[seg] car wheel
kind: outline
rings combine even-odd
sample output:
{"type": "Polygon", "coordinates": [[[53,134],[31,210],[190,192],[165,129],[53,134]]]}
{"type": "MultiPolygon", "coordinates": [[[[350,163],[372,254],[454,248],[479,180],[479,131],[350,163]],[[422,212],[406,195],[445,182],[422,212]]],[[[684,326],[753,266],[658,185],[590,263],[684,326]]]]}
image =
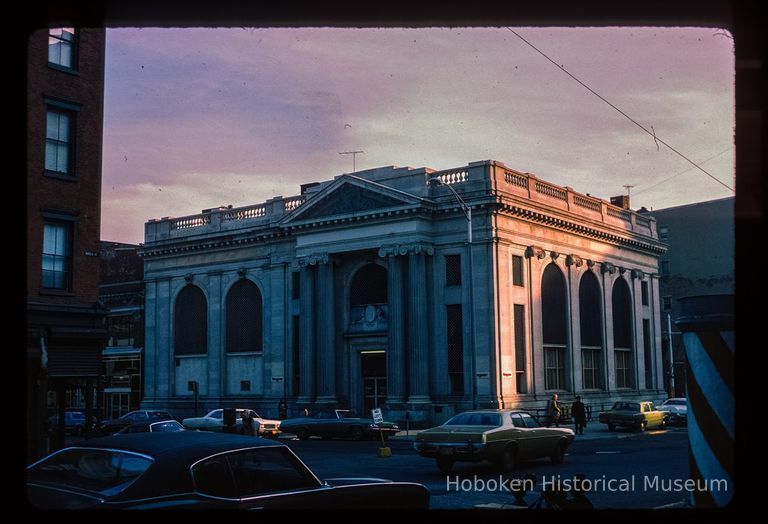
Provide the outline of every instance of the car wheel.
{"type": "Polygon", "coordinates": [[[612,432],[615,431],[616,427],[614,424],[608,424],[608,430],[612,432]]]}
{"type": "Polygon", "coordinates": [[[551,462],[557,464],[563,463],[565,455],[566,445],[564,441],[560,441],[553,452],[550,456],[551,462]]]}
{"type": "Polygon", "coordinates": [[[645,420],[641,422],[639,428],[640,431],[643,432],[645,431],[647,426],[647,422],[645,420]]]}
{"type": "Polygon", "coordinates": [[[516,450],[514,446],[510,445],[511,446],[507,446],[498,459],[497,463],[499,468],[503,472],[509,472],[513,470],[515,466],[516,462],[516,450]]]}
{"type": "Polygon", "coordinates": [[[350,435],[352,439],[353,440],[357,441],[362,440],[363,436],[363,431],[361,427],[357,426],[353,426],[350,431],[350,435]]]}
{"type": "Polygon", "coordinates": [[[309,434],[307,430],[304,428],[300,428],[295,431],[297,437],[301,440],[306,440],[309,438],[309,434]]]}
{"type": "Polygon", "coordinates": [[[446,474],[450,473],[454,463],[454,459],[443,457],[438,457],[436,460],[437,466],[441,473],[446,474]]]}

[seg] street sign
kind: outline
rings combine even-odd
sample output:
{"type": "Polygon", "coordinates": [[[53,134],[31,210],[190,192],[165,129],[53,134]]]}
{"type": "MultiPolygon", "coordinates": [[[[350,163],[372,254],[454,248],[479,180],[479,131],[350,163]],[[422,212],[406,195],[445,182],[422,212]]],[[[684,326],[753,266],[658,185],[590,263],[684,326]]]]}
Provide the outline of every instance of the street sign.
{"type": "Polygon", "coordinates": [[[377,408],[371,410],[372,415],[374,424],[378,424],[383,423],[383,417],[381,409],[377,408]]]}

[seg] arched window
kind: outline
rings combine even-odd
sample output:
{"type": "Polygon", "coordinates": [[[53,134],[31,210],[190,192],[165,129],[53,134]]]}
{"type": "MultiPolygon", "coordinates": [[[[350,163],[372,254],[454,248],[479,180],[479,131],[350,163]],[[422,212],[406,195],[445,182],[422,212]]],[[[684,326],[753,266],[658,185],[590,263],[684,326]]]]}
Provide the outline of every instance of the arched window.
{"type": "Polygon", "coordinates": [[[615,354],[616,388],[633,388],[632,373],[632,341],[633,337],[632,320],[632,302],[629,288],[624,278],[618,278],[614,284],[612,292],[613,338],[615,354]]]}
{"type": "Polygon", "coordinates": [[[579,289],[579,301],[582,369],[583,389],[599,389],[603,387],[601,367],[602,333],[602,304],[601,291],[597,278],[593,272],[587,271],[581,278],[579,289]]]}
{"type": "Polygon", "coordinates": [[[352,279],[350,287],[350,331],[386,331],[388,323],[387,292],[387,269],[379,265],[371,263],[364,266],[357,271],[352,279]]]}
{"type": "Polygon", "coordinates": [[[262,296],[257,286],[249,280],[243,278],[231,287],[227,295],[226,304],[226,349],[228,353],[247,352],[258,352],[263,351],[263,324],[262,317],[263,307],[262,296]]]}
{"type": "Polygon", "coordinates": [[[566,390],[565,369],[567,345],[567,330],[566,287],[565,280],[559,268],[554,264],[549,264],[544,270],[541,289],[543,338],[545,381],[545,390],[566,390]]]}
{"type": "Polygon", "coordinates": [[[204,294],[201,289],[193,285],[188,285],[177,295],[174,311],[174,350],[176,355],[207,354],[207,302],[204,294]]]}
{"type": "Polygon", "coordinates": [[[350,291],[350,302],[351,306],[358,306],[372,304],[383,304],[387,302],[387,272],[385,268],[377,264],[368,264],[358,270],[352,280],[350,291]]]}

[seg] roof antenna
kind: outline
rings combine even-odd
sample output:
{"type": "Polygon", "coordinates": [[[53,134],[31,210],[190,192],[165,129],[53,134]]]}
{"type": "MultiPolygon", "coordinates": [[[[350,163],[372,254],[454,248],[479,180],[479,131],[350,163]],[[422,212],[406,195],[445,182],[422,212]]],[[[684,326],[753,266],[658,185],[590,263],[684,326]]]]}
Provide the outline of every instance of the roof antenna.
{"type": "Polygon", "coordinates": [[[630,192],[631,188],[635,187],[635,185],[625,185],[621,186],[623,187],[627,190],[627,194],[628,198],[630,196],[630,192]]]}
{"type": "Polygon", "coordinates": [[[356,172],[356,155],[358,154],[362,154],[365,152],[361,150],[352,150],[354,151],[349,151],[339,152],[340,155],[344,155],[351,154],[353,159],[353,173],[356,172]]]}

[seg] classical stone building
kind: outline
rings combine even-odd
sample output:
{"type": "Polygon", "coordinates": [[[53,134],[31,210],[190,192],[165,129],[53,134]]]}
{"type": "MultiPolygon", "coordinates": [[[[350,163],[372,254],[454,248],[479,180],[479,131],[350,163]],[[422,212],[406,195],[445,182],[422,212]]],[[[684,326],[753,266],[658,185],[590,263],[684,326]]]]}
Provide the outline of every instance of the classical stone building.
{"type": "Polygon", "coordinates": [[[199,215],[148,221],[145,234],[146,340],[145,407],[166,407],[181,416],[191,412],[194,382],[204,407],[247,405],[274,416],[279,399],[286,396],[292,413],[325,405],[343,405],[362,412],[379,405],[390,419],[434,423],[462,410],[478,407],[542,407],[554,391],[569,400],[577,393],[597,406],[617,398],[658,398],[663,395],[658,264],[664,245],[658,241],[654,219],[508,168],[498,161],[482,161],[449,170],[386,167],[337,176],[333,180],[302,186],[302,195],[240,208],[223,207],[205,210],[199,215]]]}

